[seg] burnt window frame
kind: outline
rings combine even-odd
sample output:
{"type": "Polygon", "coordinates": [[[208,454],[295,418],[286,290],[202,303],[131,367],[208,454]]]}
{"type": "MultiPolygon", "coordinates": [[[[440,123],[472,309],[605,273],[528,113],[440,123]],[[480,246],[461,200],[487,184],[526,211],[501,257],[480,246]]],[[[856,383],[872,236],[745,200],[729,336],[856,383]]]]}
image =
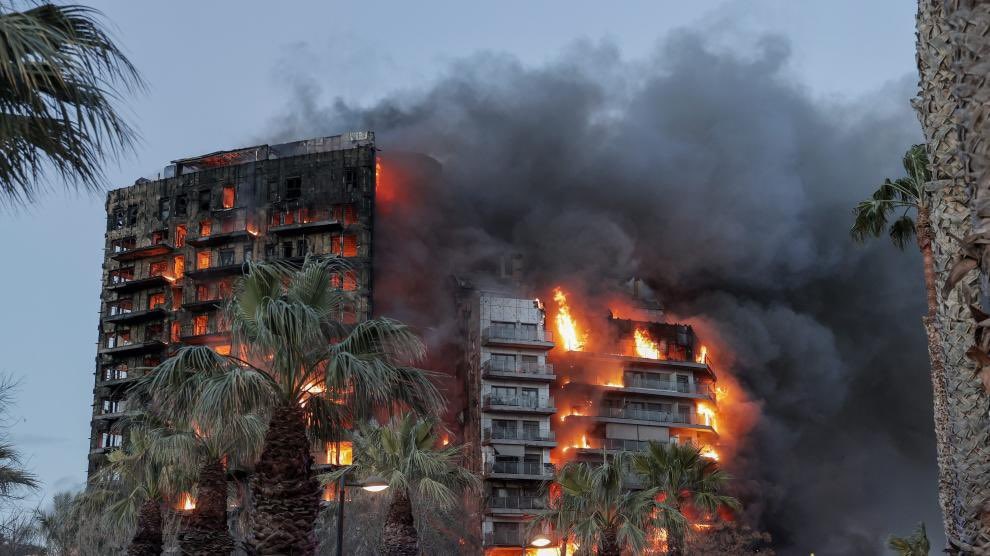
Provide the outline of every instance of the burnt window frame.
{"type": "Polygon", "coordinates": [[[284,198],[286,200],[294,200],[302,197],[302,178],[301,174],[296,176],[290,176],[285,179],[284,198]]]}

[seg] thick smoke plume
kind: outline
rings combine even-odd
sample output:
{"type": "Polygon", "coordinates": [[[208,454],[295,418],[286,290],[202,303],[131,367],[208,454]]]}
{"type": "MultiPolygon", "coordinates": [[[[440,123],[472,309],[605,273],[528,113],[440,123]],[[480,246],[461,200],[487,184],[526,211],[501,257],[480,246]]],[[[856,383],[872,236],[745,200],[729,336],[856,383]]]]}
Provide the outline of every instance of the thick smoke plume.
{"type": "Polygon", "coordinates": [[[313,101],[322,83],[314,76],[301,77],[291,106],[269,140],[287,140],[357,129],[375,129],[386,158],[395,151],[425,152],[443,164],[442,178],[404,189],[399,182],[378,217],[380,311],[423,324],[426,314],[434,337],[448,337],[451,325],[449,275],[479,268],[507,251],[521,253],[526,282],[540,292],[558,284],[590,294],[637,275],[660,293],[667,310],[715,341],[722,367],[730,369],[758,407],[761,417],[730,464],[752,520],[772,533],[781,554],[880,554],[887,533],[908,531],[918,519],[938,531],[930,389],[921,320],[923,310],[920,261],[914,252],[899,253],[884,240],[860,247],[849,240],[852,207],[886,176],[897,177],[902,153],[921,137],[908,103],[914,85],[908,77],[865,100],[822,102],[786,78],[789,44],[772,36],[739,54],[714,50],[698,33],[684,31],[666,39],[651,59],[630,61],[609,45],[578,44],[551,63],[529,68],[510,57],[482,53],[457,62],[426,91],[397,93],[369,107],[339,101],[324,107],[313,101]]]}

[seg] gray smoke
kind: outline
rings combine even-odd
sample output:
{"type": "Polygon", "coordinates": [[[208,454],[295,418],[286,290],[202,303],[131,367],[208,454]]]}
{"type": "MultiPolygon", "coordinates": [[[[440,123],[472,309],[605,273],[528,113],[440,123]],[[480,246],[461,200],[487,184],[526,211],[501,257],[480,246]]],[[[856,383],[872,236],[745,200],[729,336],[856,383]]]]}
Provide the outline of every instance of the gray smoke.
{"type": "Polygon", "coordinates": [[[699,33],[684,31],[669,37],[650,60],[626,61],[613,46],[579,43],[547,65],[529,68],[510,57],[485,52],[456,62],[427,90],[395,94],[369,107],[338,101],[323,107],[313,101],[321,86],[316,76],[300,76],[290,110],[276,122],[272,140],[292,139],[356,129],[374,129],[387,157],[391,151],[422,151],[444,164],[441,180],[410,180],[379,216],[378,271],[381,311],[419,323],[428,314],[439,337],[449,326],[449,274],[475,269],[509,249],[523,254],[527,281],[540,291],[561,282],[589,294],[634,275],[646,278],[672,312],[730,348],[722,358],[760,408],[761,418],[730,465],[749,509],[746,516],[773,534],[781,554],[877,554],[889,532],[908,532],[919,519],[938,531],[930,387],[920,316],[924,313],[919,256],[898,252],[885,240],[858,247],[848,239],[852,207],[886,176],[899,176],[901,154],[921,136],[908,104],[914,81],[909,75],[864,100],[821,102],[784,76],[790,48],[780,37],[768,37],[739,54],[714,50],[699,33]]]}

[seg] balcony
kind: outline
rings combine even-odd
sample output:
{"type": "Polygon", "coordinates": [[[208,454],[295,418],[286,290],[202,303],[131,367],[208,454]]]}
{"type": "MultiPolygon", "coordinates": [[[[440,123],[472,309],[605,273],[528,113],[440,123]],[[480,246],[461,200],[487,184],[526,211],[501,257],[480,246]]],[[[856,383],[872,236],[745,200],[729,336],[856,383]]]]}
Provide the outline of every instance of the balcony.
{"type": "Polygon", "coordinates": [[[197,269],[192,271],[187,271],[186,276],[196,280],[216,277],[230,275],[237,275],[242,274],[246,271],[246,267],[244,263],[231,263],[233,264],[220,265],[197,269]]]}
{"type": "Polygon", "coordinates": [[[250,222],[246,208],[233,208],[231,209],[218,209],[215,213],[225,217],[210,221],[210,230],[198,236],[186,238],[186,244],[196,247],[214,246],[247,239],[253,239],[257,234],[250,222]]]}
{"type": "Polygon", "coordinates": [[[329,208],[322,209],[299,209],[274,215],[278,223],[273,221],[268,229],[268,233],[279,235],[292,235],[323,231],[342,228],[342,223],[334,216],[329,208]]]}
{"type": "Polygon", "coordinates": [[[98,408],[98,412],[93,416],[93,420],[110,420],[120,418],[128,413],[126,403],[121,402],[117,406],[109,408],[98,408]]]}
{"type": "Polygon", "coordinates": [[[549,463],[531,462],[491,462],[486,465],[486,475],[493,478],[519,479],[548,480],[554,478],[555,466],[549,463]]]}
{"type": "Polygon", "coordinates": [[[569,419],[591,419],[600,421],[613,422],[620,420],[637,421],[646,424],[657,424],[674,428],[689,428],[706,431],[715,432],[714,428],[709,425],[699,421],[696,413],[692,412],[687,414],[627,408],[611,407],[601,407],[597,415],[586,416],[574,414],[565,416],[569,419]]]}
{"type": "Polygon", "coordinates": [[[200,345],[218,343],[228,339],[231,331],[229,324],[223,323],[210,323],[204,326],[193,323],[186,323],[182,325],[179,339],[183,343],[193,345],[200,345]]]}
{"type": "Polygon", "coordinates": [[[515,380],[552,381],[556,378],[552,364],[538,365],[509,365],[497,363],[490,359],[482,365],[482,374],[484,378],[496,379],[503,378],[515,380]]]}
{"type": "Polygon", "coordinates": [[[98,382],[98,386],[109,387],[126,384],[132,382],[137,379],[137,375],[131,372],[119,369],[106,370],[100,377],[98,382]]]}
{"type": "Polygon", "coordinates": [[[489,326],[484,331],[482,337],[483,343],[487,345],[496,345],[526,348],[536,348],[549,349],[554,347],[552,333],[544,329],[527,330],[517,327],[513,328],[502,326],[489,326]]]}
{"type": "Polygon", "coordinates": [[[490,513],[501,514],[510,514],[531,513],[534,511],[544,510],[547,506],[545,497],[533,496],[490,496],[487,501],[487,506],[490,513]]]}
{"type": "Polygon", "coordinates": [[[223,306],[227,300],[222,298],[217,298],[215,299],[198,300],[187,302],[182,304],[183,309],[193,312],[199,312],[211,310],[223,306]]]}
{"type": "Polygon", "coordinates": [[[553,398],[543,399],[524,396],[508,397],[486,395],[483,400],[483,410],[490,411],[533,413],[551,414],[556,411],[553,398]]]}
{"type": "Polygon", "coordinates": [[[98,352],[102,355],[117,355],[126,354],[130,355],[164,349],[168,344],[160,339],[150,339],[143,341],[132,341],[124,339],[117,339],[106,343],[98,352]]]}
{"type": "Polygon", "coordinates": [[[141,311],[120,310],[115,314],[106,315],[103,319],[105,323],[122,324],[134,324],[151,320],[163,319],[169,313],[163,306],[159,306],[152,309],[141,310],[141,311]]]}
{"type": "Polygon", "coordinates": [[[626,376],[623,382],[625,388],[648,390],[676,394],[684,394],[690,396],[699,396],[714,399],[714,391],[711,386],[706,383],[697,383],[693,384],[681,383],[677,383],[673,381],[656,378],[632,377],[626,376]]]}
{"type": "Polygon", "coordinates": [[[141,247],[137,247],[116,252],[111,255],[111,258],[118,261],[130,261],[167,254],[173,251],[174,247],[169,243],[164,242],[156,244],[141,247]]]}
{"type": "Polygon", "coordinates": [[[547,431],[527,429],[501,429],[485,428],[483,431],[483,437],[484,443],[489,444],[493,442],[497,443],[512,444],[518,444],[549,447],[556,446],[556,440],[554,431],[547,431]]]}
{"type": "Polygon", "coordinates": [[[144,278],[134,279],[118,278],[114,280],[107,286],[107,290],[119,293],[126,293],[154,287],[162,287],[169,285],[175,281],[175,279],[164,275],[155,275],[144,278]]]}

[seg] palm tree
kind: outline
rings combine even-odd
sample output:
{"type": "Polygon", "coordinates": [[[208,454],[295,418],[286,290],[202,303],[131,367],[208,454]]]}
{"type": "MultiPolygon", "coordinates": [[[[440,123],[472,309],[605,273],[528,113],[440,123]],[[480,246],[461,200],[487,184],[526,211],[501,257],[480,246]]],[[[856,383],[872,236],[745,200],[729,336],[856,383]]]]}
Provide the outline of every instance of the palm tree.
{"type": "Polygon", "coordinates": [[[60,492],[53,496],[50,510],[35,510],[34,518],[39,536],[44,542],[48,556],[70,556],[76,545],[76,541],[78,521],[75,517],[77,495],[66,492],[60,492]]]}
{"type": "Polygon", "coordinates": [[[390,319],[378,318],[348,325],[339,320],[345,309],[356,301],[349,292],[340,290],[340,277],[350,268],[342,258],[306,258],[299,270],[280,262],[248,262],[247,274],[236,284],[234,296],[226,310],[232,333],[232,355],[222,355],[205,346],[186,347],[154,370],[148,390],[166,415],[192,416],[196,423],[221,422],[230,415],[254,413],[267,417],[268,426],[252,479],[251,541],[257,553],[310,555],[315,549],[314,523],[319,510],[320,488],[312,470],[311,446],[339,438],[345,429],[379,412],[407,408],[425,414],[438,414],[443,401],[427,372],[405,365],[424,356],[424,346],[408,327],[390,319]]]}
{"type": "Polygon", "coordinates": [[[658,512],[673,510],[666,503],[655,499],[657,493],[656,489],[634,490],[627,488],[626,481],[631,472],[631,456],[628,452],[604,453],[602,463],[597,465],[586,462],[570,461],[560,469],[548,490],[550,495],[549,508],[538,514],[531,527],[554,529],[564,540],[573,537],[585,553],[591,554],[591,547],[596,547],[598,556],[619,556],[628,548],[634,553],[640,553],[647,544],[647,531],[656,525],[654,517],[658,512]]]}
{"type": "Polygon", "coordinates": [[[990,22],[986,5],[972,0],[951,0],[943,3],[942,11],[931,17],[947,30],[944,51],[950,53],[946,62],[948,99],[944,109],[953,116],[945,125],[948,141],[945,147],[959,163],[945,178],[960,189],[959,199],[966,199],[965,208],[954,214],[961,232],[947,248],[947,256],[953,263],[946,276],[944,292],[947,310],[946,321],[953,326],[943,337],[946,353],[952,443],[954,450],[952,460],[956,490],[949,517],[957,526],[947,534],[951,550],[978,553],[990,552],[990,485],[986,480],[986,469],[990,459],[990,416],[985,409],[990,403],[990,339],[987,301],[990,297],[990,197],[988,193],[990,133],[984,124],[990,93],[990,85],[984,81],[984,65],[990,45],[982,29],[990,22]]]}
{"type": "Polygon", "coordinates": [[[891,536],[888,542],[888,547],[896,552],[901,556],[928,556],[930,549],[930,544],[928,540],[924,523],[919,523],[916,529],[912,535],[908,537],[901,537],[891,536]]]}
{"type": "Polygon", "coordinates": [[[35,476],[23,468],[19,452],[12,444],[5,442],[0,442],[0,499],[16,497],[19,491],[26,489],[32,490],[38,488],[39,484],[35,476]]]}
{"type": "MultiPolygon", "coordinates": [[[[384,554],[391,556],[415,556],[419,554],[419,538],[413,515],[412,495],[422,504],[448,510],[458,502],[458,494],[467,489],[480,487],[480,481],[473,473],[460,465],[461,448],[454,445],[443,447],[434,423],[407,414],[387,426],[362,426],[353,438],[353,469],[359,477],[380,476],[389,483],[391,498],[382,535],[384,554]]],[[[319,477],[325,483],[331,483],[339,480],[352,469],[343,468],[319,477]]]]}
{"type": "Polygon", "coordinates": [[[101,186],[105,160],[115,158],[131,145],[135,134],[113,107],[122,91],[132,91],[143,86],[135,68],[104,30],[97,11],[81,6],[42,4],[21,12],[0,8],[0,42],[6,47],[0,50],[0,203],[19,205],[33,200],[42,187],[39,183],[47,168],[53,168],[65,181],[95,190],[101,186]]]}
{"type": "Polygon", "coordinates": [[[977,410],[973,398],[978,392],[972,383],[977,366],[966,356],[972,341],[972,318],[969,308],[979,287],[979,274],[974,271],[957,273],[953,280],[962,281],[963,287],[951,288],[950,271],[963,248],[962,242],[970,233],[970,204],[972,192],[966,172],[966,162],[962,156],[958,100],[955,94],[954,48],[944,0],[919,0],[917,16],[917,63],[920,77],[918,94],[912,103],[918,113],[928,150],[932,180],[926,188],[930,196],[936,283],[945,286],[939,302],[935,319],[925,319],[930,347],[934,336],[941,343],[940,357],[945,366],[943,385],[933,382],[937,447],[939,499],[945,532],[950,546],[961,546],[965,530],[973,527],[964,524],[971,514],[962,511],[963,501],[962,495],[969,487],[961,484],[960,470],[967,466],[960,448],[967,438],[963,425],[969,412],[977,410]]]}
{"type": "Polygon", "coordinates": [[[702,456],[699,449],[691,445],[679,445],[650,442],[646,451],[633,456],[632,467],[642,478],[646,487],[653,490],[665,504],[658,512],[659,525],[666,531],[669,554],[676,555],[683,554],[685,546],[685,511],[691,515],[698,513],[701,519],[718,519],[718,508],[723,507],[737,509],[741,506],[736,498],[724,494],[729,478],[714,459],[702,456]]]}

